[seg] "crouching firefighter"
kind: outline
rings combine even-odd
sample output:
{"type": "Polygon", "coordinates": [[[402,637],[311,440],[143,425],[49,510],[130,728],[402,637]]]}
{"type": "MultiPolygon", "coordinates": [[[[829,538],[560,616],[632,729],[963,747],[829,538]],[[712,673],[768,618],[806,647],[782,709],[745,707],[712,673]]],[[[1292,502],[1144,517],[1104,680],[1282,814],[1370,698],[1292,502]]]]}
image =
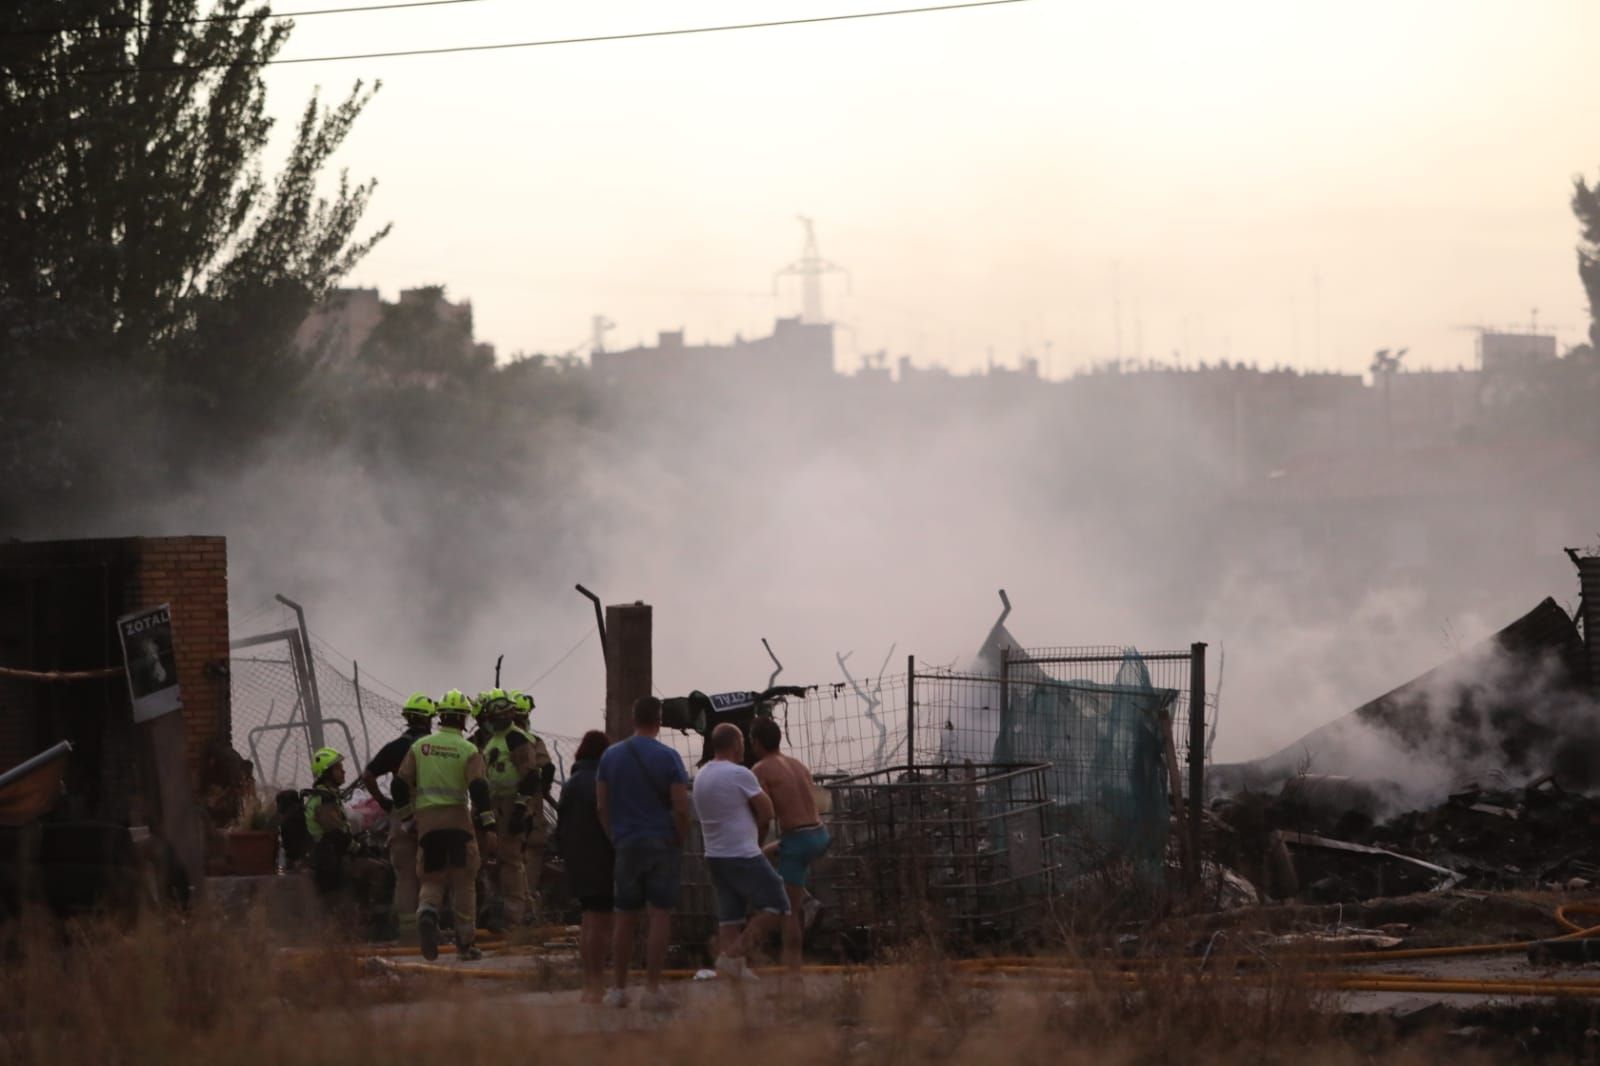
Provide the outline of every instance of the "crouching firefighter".
{"type": "Polygon", "coordinates": [[[379,778],[397,774],[405,756],[418,739],[431,734],[436,702],[426,694],[418,692],[411,695],[402,708],[406,729],[402,735],[384,746],[372,757],[363,773],[362,782],[367,791],[388,814],[388,854],[394,875],[393,910],[399,938],[405,944],[415,943],[417,935],[416,914],[418,906],[419,888],[415,820],[410,806],[400,807],[384,794],[379,785],[379,778]]]}
{"type": "Polygon", "coordinates": [[[498,912],[494,924],[532,922],[534,915],[525,870],[525,844],[538,816],[542,822],[542,783],[535,745],[529,733],[514,725],[517,697],[497,688],[485,694],[479,704],[490,731],[483,750],[497,828],[508,836],[500,850],[494,881],[494,895],[498,912]]]}
{"type": "Polygon", "coordinates": [[[439,909],[448,890],[452,902],[459,959],[468,960],[483,957],[473,943],[476,930],[476,876],[480,866],[480,852],[474,829],[482,830],[483,850],[492,859],[498,847],[483,754],[463,735],[469,717],[475,714],[472,703],[461,691],[452,689],[438,701],[439,732],[418,739],[404,757],[391,790],[397,808],[412,807],[418,844],[419,903],[417,913],[418,936],[424,958],[437,959],[440,927],[439,909]]]}
{"type": "Polygon", "coordinates": [[[310,858],[315,885],[320,893],[327,895],[345,888],[346,861],[355,849],[355,840],[342,805],[340,790],[347,779],[343,755],[333,748],[323,747],[314,752],[311,761],[313,786],[303,794],[304,819],[311,847],[310,858]]]}
{"type": "Polygon", "coordinates": [[[510,693],[512,707],[512,729],[526,736],[533,751],[533,764],[539,776],[539,791],[527,803],[529,829],[523,837],[524,899],[524,921],[531,924],[537,917],[539,895],[549,835],[549,827],[544,804],[549,799],[556,768],[543,739],[531,731],[531,714],[535,706],[534,698],[530,694],[514,691],[510,693]]]}
{"type": "Polygon", "coordinates": [[[313,787],[303,794],[304,822],[310,845],[310,860],[314,884],[319,894],[332,905],[353,907],[355,912],[347,916],[367,921],[372,918],[386,889],[387,870],[382,863],[360,857],[358,843],[343,806],[341,791],[347,777],[343,755],[335,749],[324,747],[312,754],[313,787]]]}

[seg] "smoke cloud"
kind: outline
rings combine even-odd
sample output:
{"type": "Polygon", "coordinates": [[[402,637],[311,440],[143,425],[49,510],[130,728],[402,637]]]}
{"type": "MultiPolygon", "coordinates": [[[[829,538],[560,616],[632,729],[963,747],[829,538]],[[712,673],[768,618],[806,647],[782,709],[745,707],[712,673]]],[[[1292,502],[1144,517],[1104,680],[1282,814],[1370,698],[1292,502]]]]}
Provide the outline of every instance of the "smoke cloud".
{"type": "MultiPolygon", "coordinates": [[[[363,673],[402,691],[485,688],[502,653],[508,685],[536,685],[541,727],[570,735],[600,723],[604,684],[598,643],[572,650],[593,626],[591,607],[572,590],[581,581],[610,601],[655,605],[655,683],[665,695],[753,687],[771,670],[759,639],[768,637],[794,683],[839,681],[836,651],[877,663],[892,644],[928,663],[963,663],[977,650],[1007,588],[1016,607],[1009,626],[1025,645],[1116,644],[1149,650],[1211,643],[1211,688],[1221,688],[1222,716],[1214,756],[1223,761],[1269,752],[1423,671],[1572,581],[1557,542],[1507,536],[1506,501],[1490,497],[1265,505],[1253,493],[1254,476],[1230,436],[1196,420],[1172,387],[1123,387],[1115,404],[1084,382],[1043,383],[1019,377],[890,381],[838,378],[776,389],[703,382],[644,388],[603,386],[580,369],[561,385],[577,400],[542,410],[536,386],[500,415],[512,452],[485,456],[471,405],[449,390],[425,398],[395,433],[403,449],[341,441],[322,424],[294,420],[246,462],[193,483],[179,494],[85,519],[74,532],[123,534],[220,533],[229,537],[235,636],[273,626],[270,597],[280,591],[305,604],[314,632],[361,662],[363,673]],[[1384,534],[1341,536],[1337,524],[1381,530],[1399,519],[1423,531],[1428,548],[1420,554],[1384,534]]],[[[1598,523],[1573,490],[1537,501],[1538,520],[1557,536],[1598,523]]]]}

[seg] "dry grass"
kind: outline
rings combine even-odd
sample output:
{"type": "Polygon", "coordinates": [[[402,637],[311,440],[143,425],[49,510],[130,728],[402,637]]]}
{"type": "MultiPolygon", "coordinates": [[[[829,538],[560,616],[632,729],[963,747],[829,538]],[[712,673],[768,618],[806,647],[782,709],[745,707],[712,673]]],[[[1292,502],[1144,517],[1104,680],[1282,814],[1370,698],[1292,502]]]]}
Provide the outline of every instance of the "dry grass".
{"type": "Polygon", "coordinates": [[[252,1066],[271,1063],[447,1062],[452,1066],[502,1066],[533,1055],[544,1061],[581,1062],[600,1056],[611,1062],[780,1066],[898,1066],[1003,1062],[1010,1066],[1138,1066],[1185,1063],[1345,1065],[1379,1060],[1397,1066],[1429,1061],[1470,1062],[1457,1044],[1395,1046],[1370,1028],[1352,1034],[1325,996],[1289,972],[1247,987],[1216,973],[1198,981],[1181,962],[1149,964],[1132,976],[1107,964],[1093,966],[1088,980],[1065,985],[1029,977],[969,978],[931,949],[908,949],[875,971],[811,982],[805,1004],[753,997],[747,1004],[691,1013],[643,1032],[573,1032],[574,1011],[530,1013],[529,999],[507,994],[565,982],[559,967],[545,967],[520,983],[426,978],[399,980],[364,972],[348,949],[331,941],[322,952],[284,952],[270,929],[202,915],[148,918],[130,930],[89,921],[62,932],[44,922],[26,924],[0,970],[0,1062],[37,1066],[81,1063],[252,1066]]]}

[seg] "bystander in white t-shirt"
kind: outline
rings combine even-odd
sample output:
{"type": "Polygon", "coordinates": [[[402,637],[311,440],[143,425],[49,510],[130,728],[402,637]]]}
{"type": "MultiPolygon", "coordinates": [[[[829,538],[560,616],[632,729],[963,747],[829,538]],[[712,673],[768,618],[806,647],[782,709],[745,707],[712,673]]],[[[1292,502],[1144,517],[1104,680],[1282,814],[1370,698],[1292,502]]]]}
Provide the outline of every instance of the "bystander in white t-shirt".
{"type": "Polygon", "coordinates": [[[726,760],[715,760],[700,769],[694,779],[692,791],[694,807],[702,828],[706,858],[751,858],[761,856],[757,825],[748,801],[762,791],[754,774],[742,765],[726,760]]]}

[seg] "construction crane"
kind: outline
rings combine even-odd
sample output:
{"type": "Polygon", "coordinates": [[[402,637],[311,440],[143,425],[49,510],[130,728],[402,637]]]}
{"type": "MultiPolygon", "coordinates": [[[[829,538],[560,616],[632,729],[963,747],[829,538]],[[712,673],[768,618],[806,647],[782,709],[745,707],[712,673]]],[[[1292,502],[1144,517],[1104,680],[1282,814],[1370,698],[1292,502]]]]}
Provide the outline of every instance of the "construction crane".
{"type": "Polygon", "coordinates": [[[805,243],[800,257],[775,273],[773,283],[773,295],[778,296],[778,280],[785,276],[799,276],[802,280],[802,322],[820,324],[825,322],[822,304],[822,276],[829,274],[844,274],[849,292],[850,277],[848,270],[821,257],[814,229],[814,220],[804,215],[796,215],[805,230],[805,243]]]}

